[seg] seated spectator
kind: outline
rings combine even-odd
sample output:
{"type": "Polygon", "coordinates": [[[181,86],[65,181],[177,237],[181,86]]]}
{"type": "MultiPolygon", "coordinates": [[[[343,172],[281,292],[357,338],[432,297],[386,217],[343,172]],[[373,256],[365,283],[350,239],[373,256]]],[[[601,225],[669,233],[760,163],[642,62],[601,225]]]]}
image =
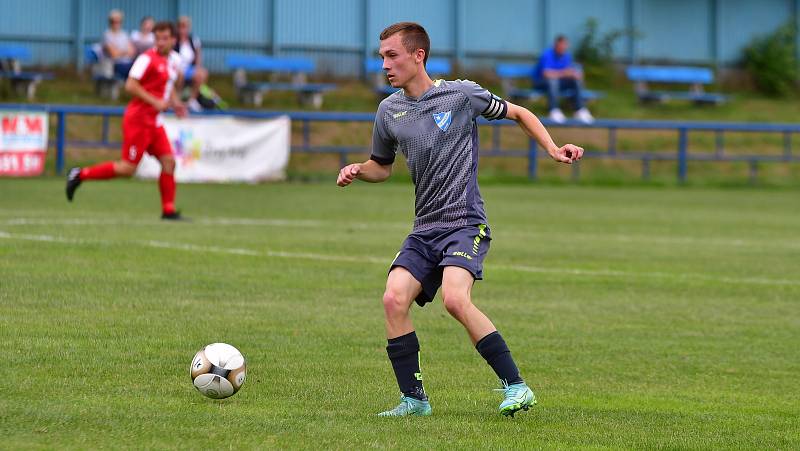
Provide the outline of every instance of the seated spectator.
{"type": "Polygon", "coordinates": [[[199,111],[203,109],[198,101],[200,87],[204,85],[208,77],[208,73],[202,64],[202,50],[200,40],[191,34],[191,19],[187,16],[181,16],[178,20],[178,37],[175,48],[179,55],[180,55],[185,82],[191,86],[191,93],[186,106],[193,111],[199,111]]]}
{"type": "Polygon", "coordinates": [[[122,25],[123,15],[121,11],[115,9],[110,11],[108,18],[109,22],[109,28],[104,32],[102,44],[104,55],[112,60],[114,68],[114,73],[121,78],[126,78],[129,70],[136,55],[136,51],[127,32],[122,29],[122,25]]]}
{"type": "Polygon", "coordinates": [[[575,118],[585,123],[593,122],[594,118],[584,104],[582,96],[583,86],[583,74],[579,66],[575,65],[568,50],[569,42],[565,36],[559,35],[556,39],[553,47],[548,49],[543,52],[534,71],[534,88],[547,91],[549,118],[558,123],[563,123],[566,119],[558,104],[559,93],[565,91],[571,91],[574,104],[576,109],[575,118]]]}
{"type": "Polygon", "coordinates": [[[155,38],[153,32],[153,28],[155,23],[152,16],[146,16],[141,19],[139,30],[136,30],[131,33],[131,39],[136,50],[137,55],[142,53],[151,48],[155,45],[155,38]]]}

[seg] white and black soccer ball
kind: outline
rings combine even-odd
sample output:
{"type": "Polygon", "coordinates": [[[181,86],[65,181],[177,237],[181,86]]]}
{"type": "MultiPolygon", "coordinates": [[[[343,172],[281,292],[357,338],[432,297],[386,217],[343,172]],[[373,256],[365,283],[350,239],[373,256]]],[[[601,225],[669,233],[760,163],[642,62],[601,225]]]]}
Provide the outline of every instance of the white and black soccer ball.
{"type": "Polygon", "coordinates": [[[191,364],[190,373],[193,384],[198,391],[209,398],[220,399],[229,397],[236,393],[244,383],[246,375],[246,366],[244,357],[239,350],[229,344],[221,343],[214,343],[206,346],[195,354],[191,364]]]}

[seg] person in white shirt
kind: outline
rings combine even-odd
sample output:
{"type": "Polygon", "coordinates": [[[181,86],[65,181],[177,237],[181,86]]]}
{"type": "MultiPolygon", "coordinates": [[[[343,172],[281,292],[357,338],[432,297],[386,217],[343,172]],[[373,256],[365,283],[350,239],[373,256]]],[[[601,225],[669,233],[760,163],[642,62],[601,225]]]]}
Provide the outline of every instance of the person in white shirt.
{"type": "Polygon", "coordinates": [[[104,55],[111,59],[114,65],[114,71],[116,75],[122,78],[126,78],[132,64],[133,59],[136,55],[136,51],[127,32],[122,28],[123,14],[120,10],[115,9],[108,12],[109,27],[104,33],[102,43],[104,55]]]}
{"type": "Polygon", "coordinates": [[[139,30],[132,31],[131,35],[131,39],[137,54],[141,54],[155,45],[155,38],[153,33],[153,29],[155,22],[152,16],[146,16],[141,19],[139,30]]]}
{"type": "Polygon", "coordinates": [[[178,20],[178,38],[176,43],[175,50],[181,57],[185,83],[191,83],[191,92],[189,100],[187,102],[187,107],[193,111],[199,111],[203,109],[198,102],[199,91],[201,86],[208,80],[208,72],[202,63],[202,47],[199,39],[191,34],[191,29],[192,25],[191,20],[188,16],[181,16],[178,20]]]}

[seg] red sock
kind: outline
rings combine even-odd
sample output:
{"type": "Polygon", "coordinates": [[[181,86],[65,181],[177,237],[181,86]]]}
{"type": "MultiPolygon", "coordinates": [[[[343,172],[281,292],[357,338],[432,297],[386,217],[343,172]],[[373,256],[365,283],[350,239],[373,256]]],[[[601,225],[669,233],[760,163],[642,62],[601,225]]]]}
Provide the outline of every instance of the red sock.
{"type": "Polygon", "coordinates": [[[115,178],[114,163],[112,162],[105,162],[92,166],[81,169],[79,176],[80,180],[86,180],[95,179],[97,180],[115,178]]]}
{"type": "Polygon", "coordinates": [[[161,196],[162,208],[162,213],[171,213],[175,212],[175,208],[174,203],[175,199],[176,185],[174,175],[162,172],[159,178],[159,188],[161,196]]]}

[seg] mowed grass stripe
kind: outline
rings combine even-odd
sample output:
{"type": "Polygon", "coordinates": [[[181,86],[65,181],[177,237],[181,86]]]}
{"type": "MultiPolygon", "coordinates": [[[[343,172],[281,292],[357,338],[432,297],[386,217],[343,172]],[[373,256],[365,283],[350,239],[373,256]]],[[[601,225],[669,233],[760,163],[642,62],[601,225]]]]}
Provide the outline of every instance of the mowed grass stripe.
{"type": "MultiPolygon", "coordinates": [[[[109,246],[133,245],[174,250],[208,253],[218,253],[261,257],[299,259],[336,262],[361,263],[369,263],[387,265],[387,259],[379,257],[358,255],[349,256],[341,255],[330,255],[306,252],[290,252],[213,246],[161,241],[156,240],[117,242],[101,240],[78,239],[48,235],[16,234],[0,231],[0,239],[11,239],[72,244],[89,244],[109,246]]],[[[679,280],[702,280],[723,283],[800,286],[800,279],[777,279],[746,277],[718,277],[695,273],[689,274],[658,272],[632,272],[612,270],[594,270],[575,268],[547,268],[519,265],[491,264],[486,267],[503,270],[533,273],[603,277],[642,278],[659,278],[679,280]]]]}

